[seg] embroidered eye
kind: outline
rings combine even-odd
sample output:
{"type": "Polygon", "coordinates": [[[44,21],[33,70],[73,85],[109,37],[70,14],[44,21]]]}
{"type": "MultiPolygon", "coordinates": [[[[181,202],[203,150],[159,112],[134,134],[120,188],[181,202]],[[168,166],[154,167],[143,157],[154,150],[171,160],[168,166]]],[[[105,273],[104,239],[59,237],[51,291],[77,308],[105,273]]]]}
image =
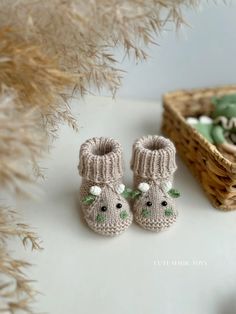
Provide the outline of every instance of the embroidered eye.
{"type": "Polygon", "coordinates": [[[152,206],[152,202],[149,201],[145,204],[149,207],[152,206]]]}
{"type": "Polygon", "coordinates": [[[163,206],[167,206],[167,202],[166,201],[162,201],[161,205],[163,206]]]}
{"type": "Polygon", "coordinates": [[[102,206],[101,208],[101,212],[102,210],[103,212],[107,211],[107,207],[106,206],[102,206]]]}
{"type": "Polygon", "coordinates": [[[116,207],[120,209],[121,207],[122,209],[122,204],[121,203],[117,203],[116,206],[116,207]]]}

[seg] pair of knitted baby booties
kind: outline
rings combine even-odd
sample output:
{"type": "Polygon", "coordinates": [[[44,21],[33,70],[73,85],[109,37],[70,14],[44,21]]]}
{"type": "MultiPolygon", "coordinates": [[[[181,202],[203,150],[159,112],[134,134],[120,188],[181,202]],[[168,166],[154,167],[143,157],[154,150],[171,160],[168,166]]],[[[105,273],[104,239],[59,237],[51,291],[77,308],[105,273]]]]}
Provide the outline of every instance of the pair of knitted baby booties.
{"type": "Polygon", "coordinates": [[[173,175],[176,169],[175,156],[175,147],[171,141],[161,136],[153,136],[149,135],[139,139],[134,143],[131,164],[131,168],[134,174],[134,182],[133,189],[129,189],[122,183],[123,171],[123,157],[121,145],[112,138],[93,138],[88,140],[81,146],[80,151],[79,172],[82,177],[82,182],[80,190],[80,197],[82,210],[86,221],[89,227],[96,232],[103,235],[112,236],[120,234],[129,227],[134,219],[139,225],[146,229],[157,232],[166,229],[175,222],[177,215],[177,211],[174,205],[173,198],[178,197],[178,192],[172,188],[173,179],[173,175]]]}

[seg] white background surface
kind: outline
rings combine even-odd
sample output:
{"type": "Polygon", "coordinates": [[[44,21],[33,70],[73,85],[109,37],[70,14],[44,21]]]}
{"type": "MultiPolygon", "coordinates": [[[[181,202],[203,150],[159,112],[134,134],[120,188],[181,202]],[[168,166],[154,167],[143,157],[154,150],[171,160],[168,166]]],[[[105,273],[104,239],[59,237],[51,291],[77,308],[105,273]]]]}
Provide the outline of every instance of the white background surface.
{"type": "Polygon", "coordinates": [[[158,314],[235,314],[236,310],[236,227],[236,212],[225,213],[213,209],[195,180],[181,161],[177,160],[178,168],[174,185],[182,192],[182,197],[177,202],[180,215],[177,224],[167,231],[157,234],[146,231],[134,224],[121,236],[113,238],[105,238],[90,231],[83,221],[78,206],[78,192],[80,181],[77,170],[79,147],[87,138],[95,136],[112,136],[123,144],[126,169],[124,180],[127,185],[132,184],[129,162],[131,155],[131,145],[136,138],[146,134],[159,134],[161,114],[161,105],[155,102],[134,102],[118,100],[114,103],[109,99],[97,98],[90,98],[84,103],[80,103],[77,110],[81,133],[77,134],[66,127],[61,130],[60,138],[56,142],[49,157],[44,162],[47,179],[40,184],[43,193],[39,199],[30,201],[18,200],[16,206],[23,209],[25,220],[35,227],[43,240],[44,251],[36,253],[16,251],[17,255],[25,257],[35,265],[29,272],[30,276],[37,280],[36,288],[44,294],[39,296],[36,307],[39,311],[54,314],[76,313],[87,314],[158,314]]]}

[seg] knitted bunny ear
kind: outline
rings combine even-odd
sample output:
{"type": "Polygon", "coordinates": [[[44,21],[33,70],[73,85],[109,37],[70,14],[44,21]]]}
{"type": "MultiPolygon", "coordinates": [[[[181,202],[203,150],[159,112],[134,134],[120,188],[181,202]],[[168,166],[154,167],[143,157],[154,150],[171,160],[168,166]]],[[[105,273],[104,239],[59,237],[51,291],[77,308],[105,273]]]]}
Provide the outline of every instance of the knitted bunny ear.
{"type": "Polygon", "coordinates": [[[100,195],[102,190],[99,186],[91,186],[89,190],[89,194],[83,198],[82,202],[86,205],[90,205],[95,201],[96,197],[100,195]]]}
{"type": "Polygon", "coordinates": [[[162,189],[166,192],[168,192],[170,189],[171,191],[172,185],[171,181],[165,181],[167,182],[163,182],[161,185],[162,189]]]}
{"type": "Polygon", "coordinates": [[[118,194],[122,194],[125,190],[125,185],[124,184],[120,184],[116,187],[116,191],[118,194]]]}
{"type": "Polygon", "coordinates": [[[150,185],[149,184],[145,182],[141,182],[138,186],[138,190],[144,193],[148,191],[150,189],[150,185]]]}
{"type": "Polygon", "coordinates": [[[99,186],[92,186],[89,191],[90,193],[91,194],[95,196],[96,196],[100,195],[102,190],[101,189],[99,186]]]}
{"type": "Polygon", "coordinates": [[[172,187],[172,183],[169,181],[167,181],[161,184],[161,188],[162,188],[164,192],[168,193],[172,198],[176,198],[180,197],[180,192],[177,190],[173,188],[172,187]]]}

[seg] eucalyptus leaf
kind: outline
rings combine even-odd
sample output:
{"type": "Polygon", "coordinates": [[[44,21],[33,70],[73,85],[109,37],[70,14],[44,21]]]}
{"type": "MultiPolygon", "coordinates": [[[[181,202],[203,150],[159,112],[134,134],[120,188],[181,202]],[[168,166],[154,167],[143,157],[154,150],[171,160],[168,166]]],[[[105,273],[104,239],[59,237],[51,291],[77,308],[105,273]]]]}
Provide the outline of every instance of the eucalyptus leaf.
{"type": "Polygon", "coordinates": [[[221,105],[236,104],[236,94],[227,94],[229,95],[225,95],[221,97],[215,97],[217,96],[212,97],[212,103],[216,105],[221,105]]]}

